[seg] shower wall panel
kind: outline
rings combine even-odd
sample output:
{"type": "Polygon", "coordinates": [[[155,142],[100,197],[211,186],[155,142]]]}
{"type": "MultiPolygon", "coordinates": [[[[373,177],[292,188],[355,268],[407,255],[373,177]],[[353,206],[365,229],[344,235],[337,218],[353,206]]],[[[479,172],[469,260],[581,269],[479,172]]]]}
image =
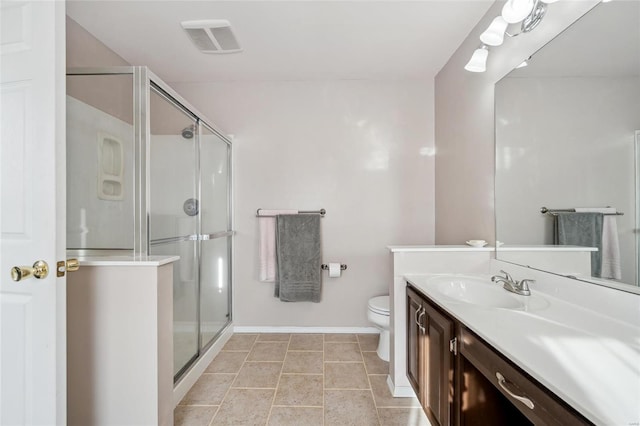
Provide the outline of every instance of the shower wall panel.
{"type": "MultiPolygon", "coordinates": [[[[67,182],[67,247],[71,249],[133,249],[133,244],[133,129],[132,125],[70,96],[67,96],[67,182]],[[122,143],[123,162],[122,191],[120,199],[104,199],[99,196],[100,155],[99,144],[101,136],[111,136],[122,143]]],[[[105,163],[114,160],[103,159],[105,163]]]]}

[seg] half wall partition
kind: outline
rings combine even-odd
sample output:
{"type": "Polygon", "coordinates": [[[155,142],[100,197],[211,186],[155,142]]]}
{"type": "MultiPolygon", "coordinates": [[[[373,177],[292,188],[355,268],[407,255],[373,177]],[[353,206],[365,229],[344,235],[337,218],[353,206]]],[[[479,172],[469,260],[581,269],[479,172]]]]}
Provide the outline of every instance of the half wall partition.
{"type": "Polygon", "coordinates": [[[231,142],[207,119],[145,67],[113,67],[90,69],[69,69],[67,75],[67,234],[68,248],[82,255],[131,255],[141,258],[151,255],[179,255],[181,260],[174,265],[174,380],[178,381],[231,322],[232,209],[231,182],[231,142]]]}

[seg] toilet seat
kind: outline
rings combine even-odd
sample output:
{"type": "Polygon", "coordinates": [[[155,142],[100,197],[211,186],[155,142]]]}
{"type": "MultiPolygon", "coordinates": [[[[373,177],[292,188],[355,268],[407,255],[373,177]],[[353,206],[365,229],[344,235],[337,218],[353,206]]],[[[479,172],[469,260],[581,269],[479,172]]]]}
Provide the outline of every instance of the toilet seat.
{"type": "Polygon", "coordinates": [[[373,312],[380,315],[388,316],[390,315],[389,310],[389,295],[385,296],[379,296],[369,299],[368,305],[368,309],[373,312]]]}

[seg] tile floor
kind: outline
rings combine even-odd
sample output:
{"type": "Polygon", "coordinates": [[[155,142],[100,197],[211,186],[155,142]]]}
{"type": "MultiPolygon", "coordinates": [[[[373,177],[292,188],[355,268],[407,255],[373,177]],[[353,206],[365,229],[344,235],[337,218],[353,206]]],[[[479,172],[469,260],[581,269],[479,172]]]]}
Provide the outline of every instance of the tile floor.
{"type": "Polygon", "coordinates": [[[284,425],[308,426],[319,425],[368,425],[428,426],[429,423],[415,398],[392,398],[386,383],[388,363],[378,359],[376,352],[378,335],[372,334],[234,334],[219,354],[174,411],[175,425],[284,425]]]}

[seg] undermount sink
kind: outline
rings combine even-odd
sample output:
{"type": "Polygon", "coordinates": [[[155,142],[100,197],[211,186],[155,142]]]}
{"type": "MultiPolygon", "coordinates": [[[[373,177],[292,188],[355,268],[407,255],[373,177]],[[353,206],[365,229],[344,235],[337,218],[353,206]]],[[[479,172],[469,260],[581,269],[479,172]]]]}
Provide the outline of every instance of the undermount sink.
{"type": "Polygon", "coordinates": [[[474,276],[458,275],[444,275],[435,277],[428,279],[428,284],[444,296],[455,301],[483,307],[524,310],[541,309],[548,306],[548,302],[543,298],[537,295],[525,296],[521,296],[510,293],[499,285],[492,283],[489,278],[482,278],[474,276]]]}

